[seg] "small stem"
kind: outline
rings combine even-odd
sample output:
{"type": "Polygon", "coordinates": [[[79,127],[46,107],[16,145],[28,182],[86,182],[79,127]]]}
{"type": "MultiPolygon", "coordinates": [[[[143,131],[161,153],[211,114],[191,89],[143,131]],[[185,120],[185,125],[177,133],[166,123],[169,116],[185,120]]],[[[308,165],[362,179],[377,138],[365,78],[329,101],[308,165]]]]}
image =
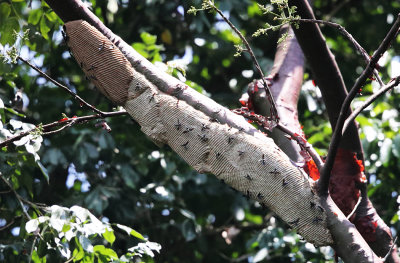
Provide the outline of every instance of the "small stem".
{"type": "MultiPolygon", "coordinates": [[[[127,112],[123,110],[124,111],[110,112],[103,112],[102,115],[98,114],[91,115],[73,118],[69,118],[66,120],[61,122],[59,121],[53,122],[42,126],[44,131],[43,135],[53,134],[57,132],[62,131],[63,129],[71,127],[73,124],[82,123],[91,120],[98,119],[102,119],[108,117],[113,117],[123,115],[127,115],[127,112]],[[54,127],[61,126],[62,124],[62,127],[57,130],[53,131],[45,131],[54,127]]],[[[24,132],[23,132],[0,143],[0,148],[1,148],[8,145],[12,142],[20,139],[23,137],[28,135],[36,130],[37,129],[36,127],[32,129],[24,132]]]]}
{"type": "Polygon", "coordinates": [[[342,131],[342,135],[343,135],[349,126],[351,122],[353,122],[358,115],[362,111],[366,108],[372,103],[379,97],[384,94],[391,89],[399,85],[400,83],[400,76],[397,76],[397,77],[393,79],[386,85],[382,87],[375,93],[369,97],[368,98],[361,106],[354,110],[350,116],[345,120],[342,131]]]}
{"type": "Polygon", "coordinates": [[[342,131],[345,120],[349,111],[350,105],[352,101],[360,89],[371,74],[375,68],[376,64],[385,51],[389,48],[392,41],[396,36],[400,27],[400,15],[399,13],[395,22],[386,36],[378,48],[374,53],[368,65],[364,70],[353,86],[343,103],[340,112],[333,134],[326,161],[322,169],[321,176],[319,182],[319,189],[321,194],[326,194],[328,191],[330,177],[336,155],[342,135],[342,131]]]}
{"type": "Polygon", "coordinates": [[[52,78],[45,73],[37,67],[32,64],[28,61],[19,56],[18,56],[17,60],[18,59],[20,60],[36,71],[42,76],[46,79],[54,84],[58,87],[63,89],[69,93],[75,99],[79,101],[79,102],[87,107],[92,110],[92,111],[97,113],[102,116],[104,115],[104,112],[103,112],[99,110],[95,107],[87,102],[75,93],[70,89],[64,85],[63,85],[52,78]]]}
{"type": "Polygon", "coordinates": [[[362,196],[360,195],[356,204],[350,214],[349,213],[346,217],[347,220],[351,220],[350,219],[356,211],[362,200],[362,196]]]}
{"type": "Polygon", "coordinates": [[[27,219],[31,220],[31,218],[28,213],[24,205],[22,200],[23,200],[28,203],[32,203],[26,200],[18,194],[8,180],[0,173],[0,177],[5,184],[10,188],[16,197],[21,207],[23,213],[27,219]]]}
{"type": "Polygon", "coordinates": [[[310,143],[309,143],[304,139],[294,133],[281,124],[280,123],[275,127],[277,128],[290,136],[299,144],[301,148],[304,148],[311,157],[315,163],[320,173],[323,166],[323,162],[319,155],[315,150],[310,143]]]}
{"type": "MultiPolygon", "coordinates": [[[[359,51],[362,56],[363,56],[364,60],[367,64],[370,62],[370,58],[368,54],[365,50],[354,38],[344,27],[339,24],[333,22],[321,20],[313,19],[293,19],[292,21],[296,22],[313,23],[321,24],[329,26],[335,28],[347,38],[353,45],[357,51],[359,51]]],[[[373,73],[375,77],[380,85],[381,86],[385,85],[384,84],[380,76],[379,77],[379,73],[375,68],[373,72],[373,73]]]]}
{"type": "Polygon", "coordinates": [[[397,235],[393,241],[392,245],[389,250],[385,256],[382,260],[382,262],[386,262],[390,255],[393,249],[396,245],[397,239],[397,235]]]}
{"type": "Polygon", "coordinates": [[[264,74],[252,49],[250,45],[246,39],[240,31],[231,23],[229,19],[225,17],[221,10],[219,10],[210,0],[209,3],[213,8],[236,33],[242,41],[246,47],[246,50],[250,55],[261,77],[265,91],[266,91],[267,97],[271,105],[271,115],[273,121],[277,124],[279,123],[279,117],[276,104],[274,100],[270,89],[265,79],[265,78],[264,74]]]}

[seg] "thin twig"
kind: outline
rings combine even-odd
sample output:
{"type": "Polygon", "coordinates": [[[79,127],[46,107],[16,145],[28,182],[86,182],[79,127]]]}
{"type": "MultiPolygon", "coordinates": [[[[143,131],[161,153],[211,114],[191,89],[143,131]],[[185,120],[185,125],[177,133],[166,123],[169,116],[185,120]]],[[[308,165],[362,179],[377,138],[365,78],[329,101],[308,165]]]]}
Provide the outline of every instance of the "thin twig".
{"type": "Polygon", "coordinates": [[[310,156],[316,165],[318,170],[321,171],[322,168],[324,163],[323,162],[319,155],[313,147],[308,141],[298,134],[294,133],[287,128],[283,125],[279,123],[276,127],[285,133],[289,135],[298,143],[300,147],[307,151],[307,152],[310,156]]]}
{"type": "Polygon", "coordinates": [[[393,79],[386,85],[382,87],[375,93],[369,97],[368,98],[361,106],[355,109],[352,113],[345,121],[344,126],[343,124],[342,135],[343,135],[349,126],[355,119],[359,114],[362,111],[366,108],[379,97],[384,94],[391,89],[399,85],[400,83],[400,76],[397,76],[397,77],[393,79]]]}
{"type": "MultiPolygon", "coordinates": [[[[357,42],[354,38],[344,27],[339,24],[333,22],[321,20],[313,19],[293,19],[292,21],[296,22],[313,23],[321,24],[326,25],[332,27],[336,29],[350,41],[358,52],[362,55],[367,65],[369,63],[370,59],[370,57],[363,47],[357,42]]],[[[373,73],[380,86],[383,86],[384,84],[380,76],[379,77],[379,73],[375,68],[373,72],[373,73]]]]}
{"type": "Polygon", "coordinates": [[[3,176],[1,172],[0,173],[0,177],[7,186],[12,190],[18,201],[21,207],[23,213],[27,219],[31,220],[31,218],[28,213],[24,205],[22,200],[23,200],[28,203],[32,203],[26,200],[18,194],[8,180],[4,177],[3,176]]]}
{"type": "Polygon", "coordinates": [[[360,195],[356,204],[350,214],[346,216],[346,219],[349,220],[356,211],[358,207],[361,202],[362,198],[362,196],[360,195]]]}
{"type": "MultiPolygon", "coordinates": [[[[310,143],[309,143],[301,136],[297,133],[293,132],[282,124],[278,123],[275,128],[276,128],[287,134],[294,140],[298,143],[298,145],[308,153],[315,163],[319,171],[323,167],[323,162],[319,155],[315,150],[310,143]]],[[[270,130],[269,126],[269,122],[264,116],[250,112],[242,108],[240,109],[235,109],[231,111],[235,113],[255,122],[267,130],[270,130]]]]}
{"type": "Polygon", "coordinates": [[[400,15],[399,13],[395,22],[382,42],[378,48],[374,53],[368,65],[364,70],[353,86],[349,93],[345,99],[342,105],[336,125],[334,130],[327,157],[325,164],[324,164],[319,182],[319,189],[321,194],[326,194],[328,190],[329,183],[331,172],[342,135],[343,126],[350,108],[350,105],[352,101],[373,71],[375,68],[376,63],[377,63],[383,54],[389,48],[391,43],[396,36],[400,27],[400,15]]]}
{"type": "Polygon", "coordinates": [[[229,19],[225,17],[221,10],[219,10],[210,0],[209,3],[212,7],[236,33],[242,41],[246,47],[246,51],[250,54],[251,58],[257,69],[261,77],[265,91],[266,91],[267,97],[271,105],[271,116],[273,121],[277,124],[279,123],[279,115],[278,113],[276,104],[273,98],[272,93],[265,79],[265,76],[252,49],[250,45],[246,39],[240,31],[233,25],[229,19]]]}
{"type": "MultiPolygon", "coordinates": [[[[83,123],[90,120],[101,119],[108,117],[113,117],[123,115],[127,115],[127,112],[124,110],[120,111],[114,112],[103,112],[102,115],[98,114],[91,115],[79,117],[69,118],[65,119],[67,120],[62,120],[50,123],[42,126],[44,132],[41,134],[46,135],[53,134],[53,133],[61,131],[66,128],[68,128],[72,126],[71,122],[72,123],[74,124],[83,123]],[[54,131],[49,130],[54,127],[59,127],[57,126],[63,126],[59,129],[54,131]]],[[[29,130],[21,133],[13,137],[9,138],[4,141],[0,143],[0,148],[4,147],[17,140],[21,139],[21,138],[30,134],[37,130],[38,126],[34,128],[29,130]]]]}
{"type": "Polygon", "coordinates": [[[15,220],[13,219],[12,218],[11,222],[8,223],[8,224],[1,227],[0,228],[0,232],[6,229],[15,223],[15,220]]]}
{"type": "Polygon", "coordinates": [[[392,245],[387,253],[383,259],[382,257],[382,262],[386,262],[386,261],[390,255],[393,249],[396,245],[397,239],[397,235],[393,241],[392,245]]]}
{"type": "Polygon", "coordinates": [[[56,86],[61,88],[68,92],[73,98],[79,101],[79,102],[87,107],[93,111],[101,115],[102,117],[104,114],[105,113],[99,110],[95,107],[87,102],[75,93],[70,89],[64,85],[63,85],[52,78],[45,73],[37,67],[32,64],[28,61],[19,56],[18,56],[17,60],[18,59],[20,60],[36,71],[42,76],[49,81],[56,85],[56,86]]]}

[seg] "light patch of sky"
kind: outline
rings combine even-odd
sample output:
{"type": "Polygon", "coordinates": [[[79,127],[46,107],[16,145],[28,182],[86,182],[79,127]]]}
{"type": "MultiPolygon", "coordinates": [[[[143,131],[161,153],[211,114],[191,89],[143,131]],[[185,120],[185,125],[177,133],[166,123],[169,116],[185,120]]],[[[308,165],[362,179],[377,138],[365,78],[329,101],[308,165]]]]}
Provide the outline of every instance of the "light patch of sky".
{"type": "MultiPolygon", "coordinates": [[[[215,23],[214,26],[218,31],[223,31],[228,29],[232,29],[230,27],[223,19],[218,13],[216,17],[216,19],[219,21],[215,23]]],[[[228,19],[229,19],[230,15],[229,11],[222,11],[223,15],[228,19]]]]}
{"type": "Polygon", "coordinates": [[[242,72],[242,76],[246,78],[250,78],[252,77],[254,73],[253,70],[243,70],[242,72]]]}
{"type": "Polygon", "coordinates": [[[391,60],[391,74],[390,72],[391,78],[393,78],[400,75],[400,56],[394,56],[391,60]]]}
{"type": "Polygon", "coordinates": [[[167,209],[163,209],[161,213],[163,216],[169,216],[170,215],[170,211],[167,209]]]}
{"type": "Polygon", "coordinates": [[[11,234],[14,236],[18,236],[20,232],[20,227],[15,227],[11,229],[11,234]]]}
{"type": "Polygon", "coordinates": [[[200,47],[204,45],[206,43],[205,39],[201,38],[195,38],[194,41],[195,44],[200,47]]]}
{"type": "Polygon", "coordinates": [[[185,65],[185,66],[191,63],[193,59],[193,50],[191,46],[186,46],[185,48],[185,52],[183,56],[181,57],[180,57],[176,55],[174,56],[173,60],[175,63],[185,65]]]}
{"type": "Polygon", "coordinates": [[[177,7],[177,12],[183,16],[184,16],[185,12],[183,6],[182,7],[181,5],[177,7]]]}
{"type": "Polygon", "coordinates": [[[157,193],[162,196],[165,197],[169,196],[168,195],[168,192],[164,186],[157,186],[155,189],[156,193],[157,193]]]}
{"type": "Polygon", "coordinates": [[[72,188],[74,184],[75,180],[77,180],[81,181],[82,185],[81,186],[81,191],[84,192],[88,192],[90,188],[90,184],[87,179],[86,174],[81,172],[77,172],[74,164],[72,163],[71,163],[68,168],[68,174],[66,182],[66,185],[68,189],[72,188]]]}

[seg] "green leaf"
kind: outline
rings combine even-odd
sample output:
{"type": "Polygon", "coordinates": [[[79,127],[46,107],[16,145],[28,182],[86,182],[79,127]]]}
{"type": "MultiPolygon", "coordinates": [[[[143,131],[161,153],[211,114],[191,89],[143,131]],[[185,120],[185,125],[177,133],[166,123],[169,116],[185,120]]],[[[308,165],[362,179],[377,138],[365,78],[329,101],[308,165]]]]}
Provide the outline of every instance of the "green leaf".
{"type": "Polygon", "coordinates": [[[108,242],[112,245],[114,242],[116,238],[114,234],[114,231],[113,230],[109,231],[107,227],[105,231],[103,234],[102,234],[105,240],[107,240],[107,242],[108,242]]]}
{"type": "MultiPolygon", "coordinates": [[[[0,20],[1,22],[5,21],[8,17],[11,11],[11,8],[9,3],[4,2],[0,4],[0,20]]],[[[0,27],[1,29],[1,25],[0,27]]]]}
{"type": "Polygon", "coordinates": [[[37,229],[38,231],[39,224],[39,220],[37,219],[33,219],[29,220],[25,225],[25,228],[28,233],[32,233],[36,231],[37,229]]]}
{"type": "Polygon", "coordinates": [[[62,232],[64,232],[64,233],[70,230],[71,229],[71,225],[67,224],[64,224],[62,228],[62,232]]]}
{"type": "Polygon", "coordinates": [[[40,259],[36,250],[33,250],[31,256],[31,258],[32,262],[37,263],[41,263],[42,261],[40,259]]]}
{"type": "Polygon", "coordinates": [[[84,256],[85,254],[83,250],[83,248],[82,250],[80,246],[78,250],[76,247],[73,252],[74,262],[77,261],[81,260],[84,256]]]}
{"type": "Polygon", "coordinates": [[[113,249],[107,248],[103,245],[97,245],[95,246],[94,246],[93,250],[96,254],[100,254],[109,258],[114,259],[118,259],[118,255],[117,254],[113,249]]]}
{"type": "Polygon", "coordinates": [[[181,227],[181,231],[186,241],[190,241],[196,238],[196,234],[194,222],[192,220],[186,219],[183,223],[181,227]]]}
{"type": "Polygon", "coordinates": [[[392,149],[392,151],[395,157],[400,158],[400,134],[397,134],[393,140],[392,149]]]}
{"type": "Polygon", "coordinates": [[[54,13],[56,12],[51,11],[50,12],[46,12],[45,15],[50,22],[55,22],[57,19],[58,18],[56,14],[54,13]]]}
{"type": "Polygon", "coordinates": [[[43,240],[40,240],[38,247],[38,251],[37,252],[39,257],[42,258],[44,257],[44,259],[47,253],[48,253],[48,249],[47,242],[43,240]]]}
{"type": "Polygon", "coordinates": [[[46,180],[47,184],[49,184],[49,176],[48,172],[46,168],[40,161],[36,161],[37,164],[46,180]]]}
{"type": "Polygon", "coordinates": [[[33,10],[29,12],[28,21],[29,24],[37,25],[39,22],[41,18],[43,13],[42,9],[37,9],[33,10]]]}
{"type": "Polygon", "coordinates": [[[14,37],[15,32],[19,32],[20,28],[18,20],[16,17],[9,17],[2,26],[2,29],[0,43],[4,45],[8,43],[8,44],[13,45],[15,41],[15,35],[14,37]]]}
{"type": "Polygon", "coordinates": [[[81,234],[78,238],[79,242],[84,250],[91,253],[92,251],[93,253],[93,246],[90,240],[86,237],[82,235],[81,234]]]}
{"type": "Polygon", "coordinates": [[[41,20],[40,21],[40,31],[43,37],[47,40],[49,40],[48,32],[50,31],[50,27],[47,25],[45,17],[43,16],[41,20]]]}
{"type": "Polygon", "coordinates": [[[132,46],[137,52],[143,56],[143,57],[148,58],[149,56],[148,52],[146,50],[146,45],[142,43],[133,43],[132,46]]]}
{"type": "Polygon", "coordinates": [[[151,45],[156,43],[157,37],[158,36],[152,35],[146,32],[142,32],[140,36],[144,44],[145,43],[147,45],[151,45]]]}
{"type": "Polygon", "coordinates": [[[86,150],[87,154],[90,157],[88,158],[97,159],[99,156],[99,151],[97,149],[94,145],[90,143],[84,142],[84,144],[83,144],[86,150]]]}
{"type": "Polygon", "coordinates": [[[115,225],[122,230],[123,230],[129,234],[137,238],[142,240],[146,240],[140,233],[129,227],[124,225],[118,224],[115,225]]]}

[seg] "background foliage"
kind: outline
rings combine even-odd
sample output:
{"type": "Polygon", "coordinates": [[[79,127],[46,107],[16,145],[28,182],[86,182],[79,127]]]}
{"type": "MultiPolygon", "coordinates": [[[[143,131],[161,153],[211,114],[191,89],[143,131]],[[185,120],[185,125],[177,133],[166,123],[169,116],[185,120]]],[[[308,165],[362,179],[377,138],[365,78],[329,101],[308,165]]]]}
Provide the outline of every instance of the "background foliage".
{"type": "MultiPolygon", "coordinates": [[[[98,232],[89,237],[92,242],[110,248],[120,257],[141,240],[130,237],[114,224],[130,226],[163,247],[155,257],[155,262],[257,262],[261,261],[276,262],[332,262],[333,252],[325,248],[317,249],[302,240],[270,212],[218,182],[212,175],[196,173],[166,147],[159,148],[144,137],[137,124],[126,116],[106,119],[113,132],[108,133],[93,122],[72,127],[59,133],[3,148],[0,153],[0,172],[10,183],[15,192],[5,182],[0,180],[0,262],[28,262],[28,257],[32,254],[34,262],[46,262],[38,253],[31,250],[36,235],[25,230],[27,219],[15,193],[30,202],[67,207],[83,206],[112,229],[117,240],[110,242],[98,232]]],[[[179,68],[186,67],[187,83],[231,109],[239,107],[238,99],[252,78],[258,78],[248,55],[234,57],[239,39],[214,13],[200,12],[195,16],[185,14],[191,5],[200,6],[201,0],[188,1],[142,0],[133,1],[121,0],[98,1],[85,1],[103,22],[146,57],[181,78],[186,79],[179,68]]],[[[57,80],[66,84],[88,102],[105,111],[112,111],[114,106],[96,91],[94,86],[88,82],[63,43],[61,35],[62,22],[44,2],[34,0],[30,8],[25,1],[0,1],[0,47],[7,51],[15,41],[14,31],[23,33],[28,29],[27,39],[19,39],[16,46],[22,57],[27,58],[57,80]]],[[[380,99],[359,118],[370,184],[369,193],[382,217],[395,233],[400,230],[398,189],[400,189],[399,170],[400,144],[398,108],[400,104],[399,88],[380,99]]],[[[64,112],[68,117],[92,114],[63,91],[49,83],[24,64],[0,63],[0,136],[4,137],[42,123],[46,124],[61,119],[64,112]]],[[[316,0],[313,5],[318,18],[331,20],[344,26],[371,55],[383,38],[400,8],[399,1],[316,0]]],[[[261,15],[255,0],[222,0],[216,4],[249,39],[262,67],[267,74],[272,65],[277,38],[276,33],[270,33],[268,37],[251,38],[252,33],[272,19],[261,15]]],[[[299,105],[300,119],[309,140],[323,155],[326,151],[331,133],[319,92],[311,83],[312,75],[306,71],[304,87],[299,105]]],[[[364,62],[341,35],[332,29],[323,27],[322,29],[342,71],[347,86],[351,86],[362,69],[364,62]]],[[[388,81],[398,68],[399,37],[382,63],[384,80],[388,81]]],[[[24,202],[24,208],[33,219],[45,211],[24,202]]],[[[366,86],[357,100],[361,101],[377,87],[372,83],[366,86]]],[[[46,255],[67,261],[60,253],[44,250],[46,255]]],[[[150,256],[143,260],[152,261],[150,256]]]]}

